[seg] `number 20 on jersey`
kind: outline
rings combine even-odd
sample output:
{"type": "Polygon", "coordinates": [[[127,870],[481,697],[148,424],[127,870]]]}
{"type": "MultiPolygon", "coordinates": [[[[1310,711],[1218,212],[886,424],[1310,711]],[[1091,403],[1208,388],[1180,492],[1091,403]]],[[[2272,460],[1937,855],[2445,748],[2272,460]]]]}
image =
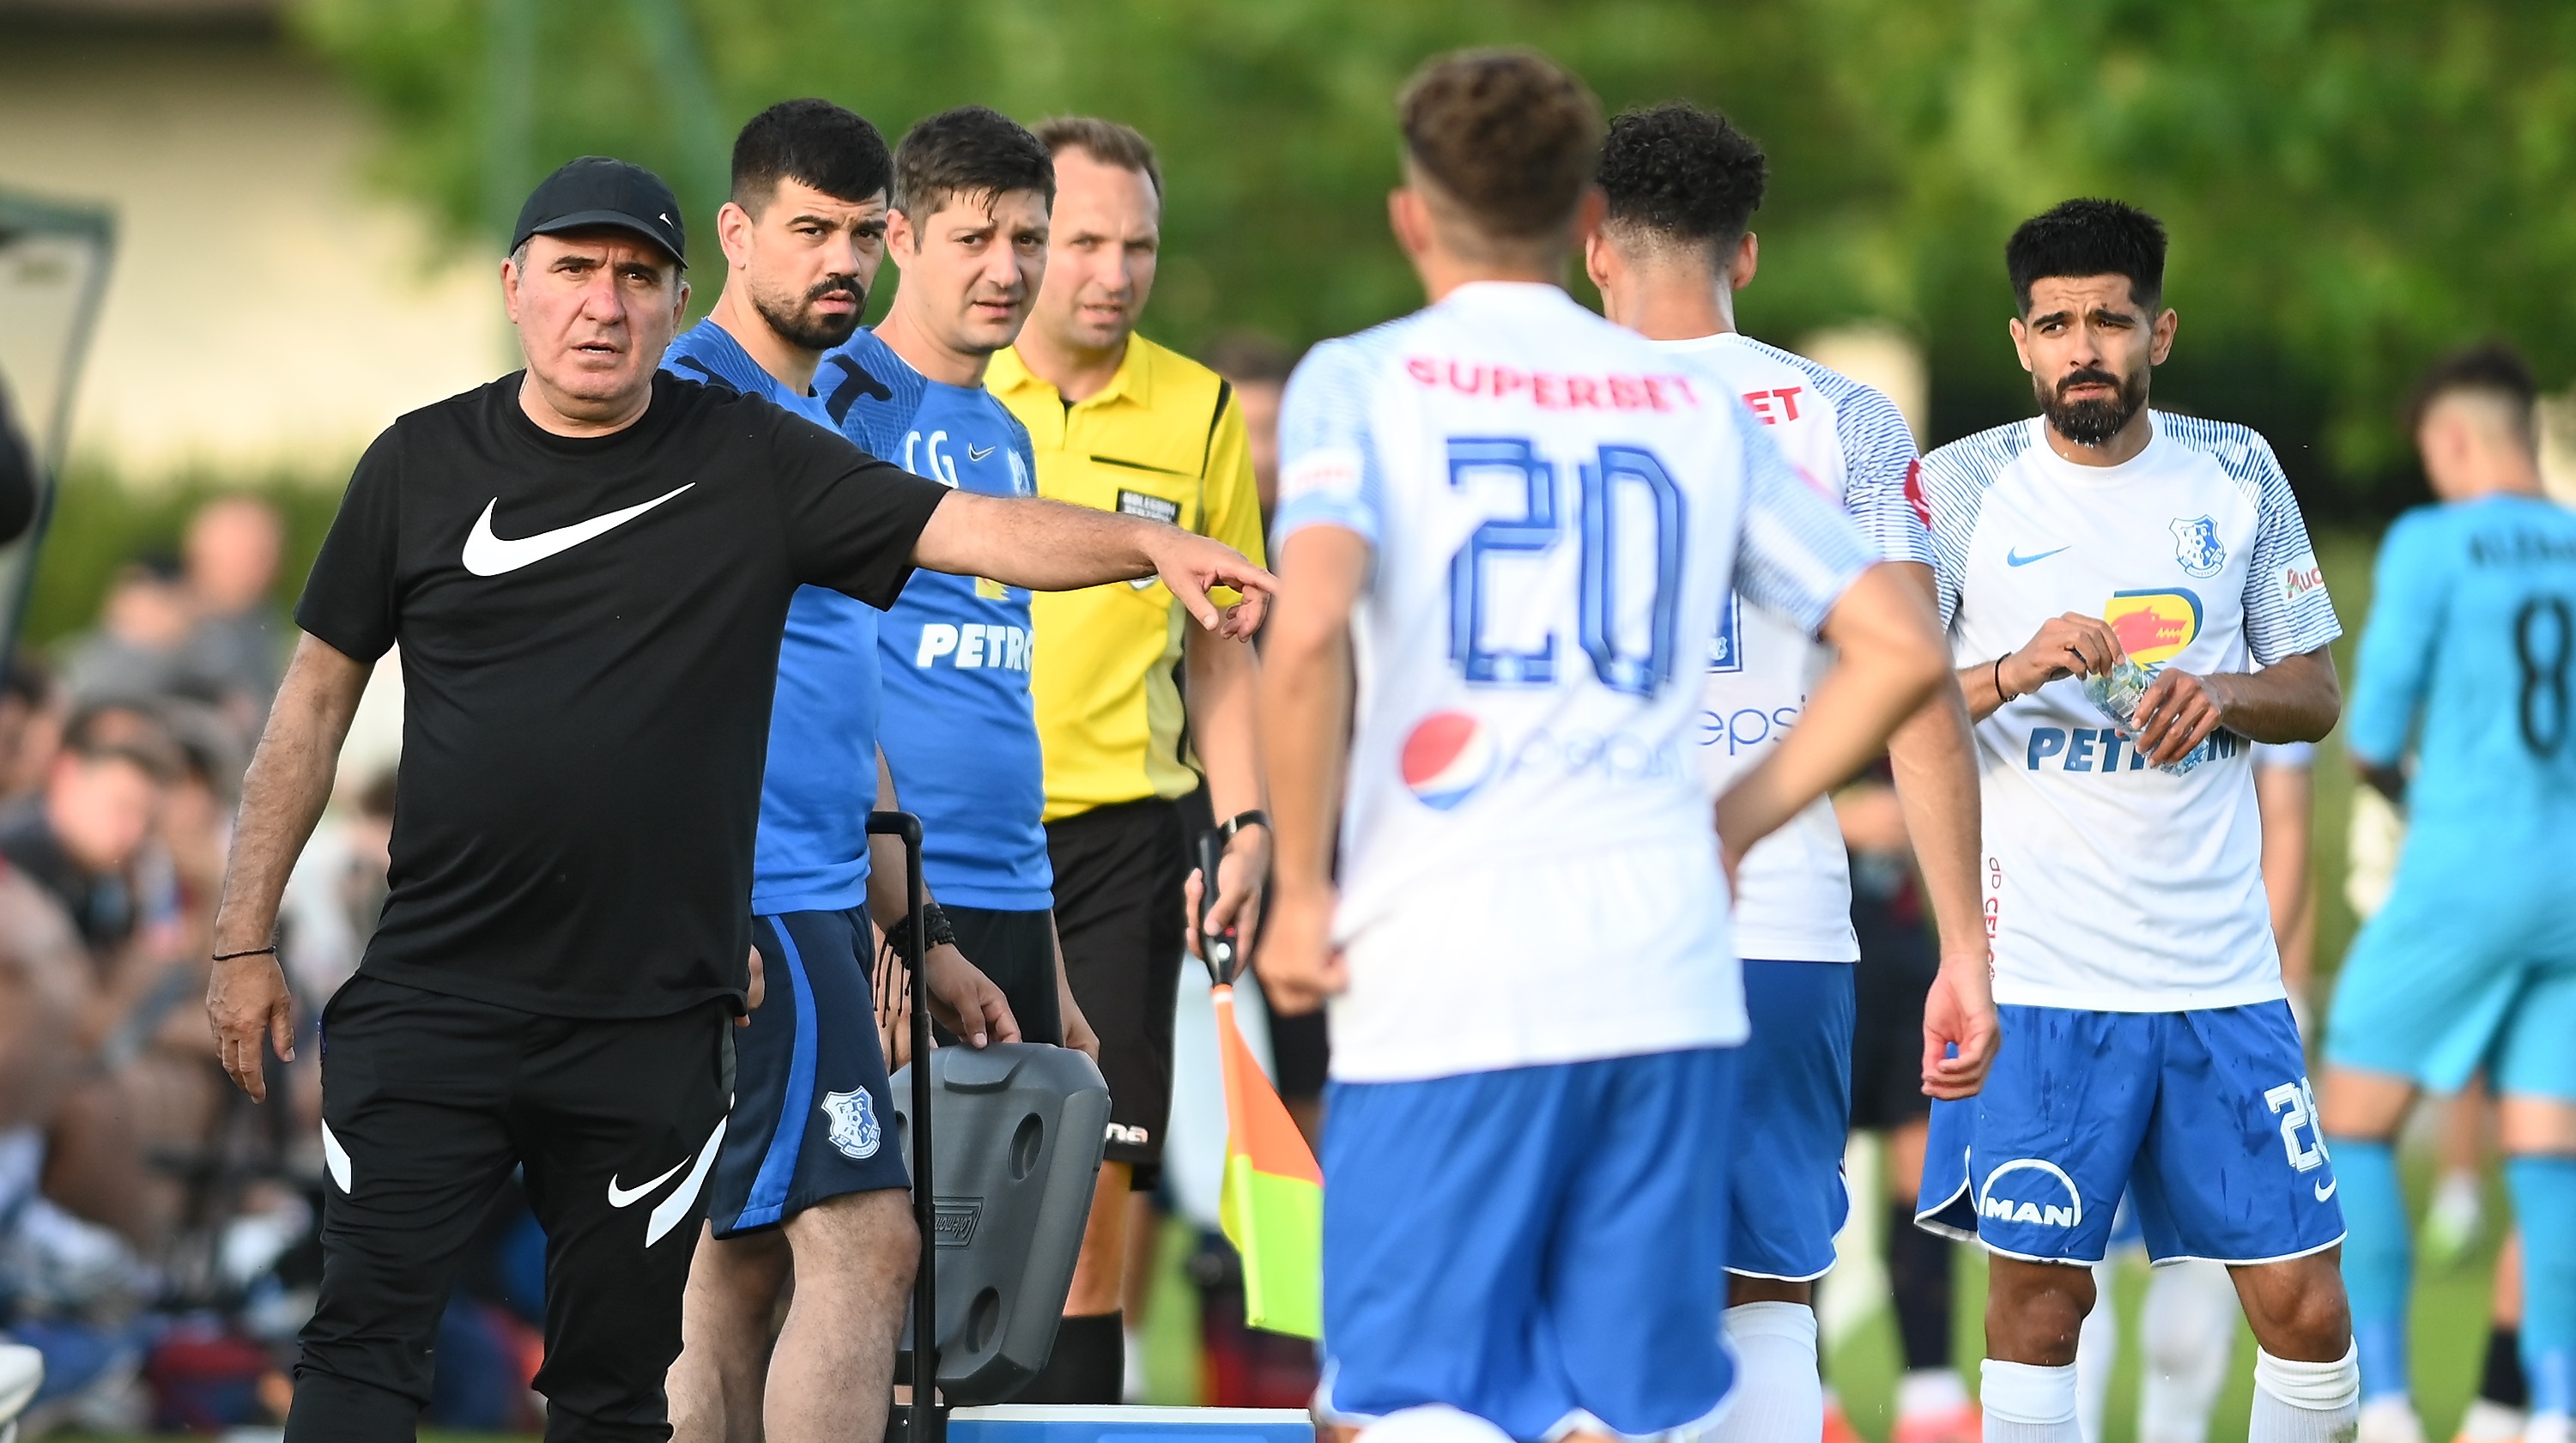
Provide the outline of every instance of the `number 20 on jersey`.
{"type": "Polygon", "coordinates": [[[1579,478],[1570,517],[1561,514],[1558,463],[1541,456],[1532,442],[1521,438],[1451,438],[1447,453],[1450,487],[1518,487],[1520,514],[1493,517],[1478,525],[1450,560],[1450,659],[1469,683],[1535,687],[1555,685],[1560,661],[1558,638],[1552,630],[1533,648],[1512,650],[1488,638],[1489,603],[1497,558],[1545,554],[1564,541],[1569,527],[1581,549],[1577,604],[1579,644],[1600,683],[1618,693],[1649,697],[1672,679],[1677,665],[1685,497],[1658,457],[1641,447],[1605,444],[1575,467],[1579,478]],[[1621,573],[1622,529],[1651,520],[1653,570],[1641,627],[1622,590],[1650,579],[1621,573]],[[1621,504],[1632,492],[1638,504],[1621,504]]]}

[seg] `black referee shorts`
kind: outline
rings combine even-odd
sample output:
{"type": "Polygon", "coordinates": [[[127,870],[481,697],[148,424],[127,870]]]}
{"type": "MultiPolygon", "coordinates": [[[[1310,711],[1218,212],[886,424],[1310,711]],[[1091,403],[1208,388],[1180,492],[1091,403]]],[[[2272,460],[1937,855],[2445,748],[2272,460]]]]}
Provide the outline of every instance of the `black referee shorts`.
{"type": "MultiPolygon", "coordinates": [[[[959,952],[1003,992],[1025,1042],[1062,1045],[1063,1033],[1057,984],[1055,937],[1051,912],[1044,910],[1025,911],[943,906],[956,935],[959,952]]],[[[959,1045],[959,1040],[944,1027],[934,1027],[940,1046],[959,1045]]]]}
{"type": "Polygon", "coordinates": [[[703,1187],[720,1145],[732,1083],[731,1018],[720,1000],[661,1018],[605,1020],[547,1017],[360,975],[345,984],[326,1009],[322,1029],[323,1137],[327,1176],[322,1222],[323,1277],[315,1313],[304,1328],[287,1438],[295,1443],[408,1443],[430,1394],[433,1340],[464,1250],[514,1166],[523,1169],[527,1196],[548,1238],[544,1364],[534,1384],[549,1401],[548,1439],[661,1441],[669,1435],[663,1377],[681,1349],[681,1298],[704,1210],[703,1187]]]}
{"type": "Polygon", "coordinates": [[[1182,887],[1188,870],[1179,803],[1151,798],[1092,809],[1046,825],[1054,875],[1055,921],[1072,993],[1101,1043],[1100,1067],[1112,1095],[1105,1161],[1130,1163],[1138,1191],[1156,1184],[1172,1086],[1174,1009],[1185,942],[1182,887]]]}

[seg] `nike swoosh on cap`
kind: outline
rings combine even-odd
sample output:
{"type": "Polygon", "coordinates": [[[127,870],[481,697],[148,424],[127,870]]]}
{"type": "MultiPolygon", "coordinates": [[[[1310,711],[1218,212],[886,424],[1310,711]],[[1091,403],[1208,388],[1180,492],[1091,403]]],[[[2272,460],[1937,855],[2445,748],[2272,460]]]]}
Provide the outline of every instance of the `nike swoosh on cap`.
{"type": "Polygon", "coordinates": [[[979,449],[969,443],[967,451],[970,462],[979,462],[993,454],[997,447],[987,446],[979,449]]]}
{"type": "Polygon", "coordinates": [[[596,537],[668,501],[695,485],[691,482],[650,500],[559,528],[516,539],[498,538],[491,527],[498,497],[487,504],[464,543],[461,560],[468,573],[486,577],[505,574],[550,557],[596,537]]]}
{"type": "Polygon", "coordinates": [[[2062,545],[2047,551],[2026,555],[2019,554],[2016,550],[2008,548],[2006,560],[2009,567],[2019,567],[2034,563],[2069,549],[2069,546],[2062,545]]]}
{"type": "Polygon", "coordinates": [[[653,1191],[688,1164],[689,1158],[684,1156],[682,1160],[646,1183],[630,1189],[620,1189],[614,1173],[608,1185],[607,1194],[611,1208],[624,1209],[653,1191]]]}

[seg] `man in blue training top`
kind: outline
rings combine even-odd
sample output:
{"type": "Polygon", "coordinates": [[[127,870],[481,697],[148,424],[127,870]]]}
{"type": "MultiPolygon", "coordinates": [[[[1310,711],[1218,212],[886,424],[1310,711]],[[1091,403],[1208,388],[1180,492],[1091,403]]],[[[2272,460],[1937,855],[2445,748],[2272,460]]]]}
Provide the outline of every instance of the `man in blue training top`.
{"type": "Polygon", "coordinates": [[[2385,537],[2346,737],[2365,780],[2408,808],[2410,825],[2390,901],[2364,928],[2345,961],[2327,1024],[2324,1117],[2350,1228],[2343,1259],[2361,1354],[2365,1443],[2415,1443],[2424,1436],[2409,1399],[2405,1352],[2410,1241],[2392,1140],[2419,1089],[2450,1094],[2482,1070],[2499,1098],[2499,1144],[2524,1241],[2525,1309],[2520,1345],[2531,1394],[2525,1443],[2569,1443],[2571,1405],[2576,1405],[2576,1045],[2576,917],[2562,900],[2565,861],[2576,841],[2576,515],[2540,494],[2532,373],[2512,351],[2486,345],[2439,363],[2419,388],[2414,433],[2439,504],[2409,512],[2385,537]],[[2399,767],[2411,734],[2418,758],[2411,781],[2399,767]]]}
{"type": "MultiPolygon", "coordinates": [[[[794,594],[780,656],[750,900],[767,997],[738,1036],[735,1104],[710,1187],[709,1231],[692,1264],[683,1320],[684,1349],[667,1380],[675,1440],[691,1443],[760,1434],[783,1441],[875,1435],[882,1429],[902,1315],[918,1255],[905,1164],[893,1142],[891,1089],[874,1022],[870,904],[890,935],[908,910],[899,851],[872,870],[864,821],[878,798],[878,611],[841,593],[807,585],[794,594]],[[792,1271],[794,1298],[772,1352],[770,1320],[792,1271]]],[[[883,251],[891,160],[881,135],[864,119],[819,99],[776,105],[747,124],[734,147],[732,197],[717,218],[729,272],[712,314],[672,344],[663,363],[673,373],[759,396],[828,428],[856,394],[844,378],[812,391],[822,353],[852,336],[883,251]]],[[[998,990],[946,943],[930,951],[927,983],[934,1014],[979,1045],[1020,1035],[998,990]]]]}
{"type": "MultiPolygon", "coordinates": [[[[981,383],[991,354],[1012,343],[1033,302],[1046,265],[1054,166],[1045,145],[1021,125],[984,107],[963,107],[925,118],[896,147],[888,243],[903,280],[884,322],[826,355],[819,374],[834,397],[834,417],[846,437],[928,479],[986,495],[1034,495],[1034,463],[1027,431],[981,383]]],[[[879,626],[879,657],[885,693],[880,740],[895,785],[924,825],[925,881],[943,903],[946,930],[1004,992],[1025,1040],[1085,1046],[1091,1037],[1064,983],[1052,914],[1052,871],[1043,827],[1043,763],[1030,695],[1029,594],[987,579],[916,578],[879,626]]]]}

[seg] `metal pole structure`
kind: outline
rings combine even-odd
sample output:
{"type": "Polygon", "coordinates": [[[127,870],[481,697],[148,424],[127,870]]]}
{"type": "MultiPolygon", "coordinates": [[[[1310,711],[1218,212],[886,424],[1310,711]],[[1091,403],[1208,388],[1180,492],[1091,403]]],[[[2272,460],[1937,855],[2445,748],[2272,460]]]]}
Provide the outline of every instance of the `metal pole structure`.
{"type": "Polygon", "coordinates": [[[932,1124],[931,1027],[923,969],[928,944],[923,913],[927,900],[922,870],[920,822],[909,813],[879,811],[869,814],[867,833],[895,835],[905,844],[908,914],[900,947],[909,972],[912,1092],[911,1134],[913,1206],[920,1247],[913,1299],[912,1400],[907,1417],[909,1443],[938,1443],[945,1437],[944,1418],[937,1402],[937,1247],[932,1124]]]}
{"type": "Polygon", "coordinates": [[[37,559],[55,508],[60,481],[67,456],[78,382],[98,323],[115,252],[116,226],[112,214],[103,208],[51,204],[16,195],[0,195],[0,245],[29,236],[61,236],[84,242],[87,246],[48,412],[41,422],[31,414],[27,424],[42,426],[42,431],[26,438],[39,471],[36,509],[27,534],[16,546],[17,571],[7,584],[6,611],[0,615],[0,665],[12,658],[32,588],[37,559]]]}

